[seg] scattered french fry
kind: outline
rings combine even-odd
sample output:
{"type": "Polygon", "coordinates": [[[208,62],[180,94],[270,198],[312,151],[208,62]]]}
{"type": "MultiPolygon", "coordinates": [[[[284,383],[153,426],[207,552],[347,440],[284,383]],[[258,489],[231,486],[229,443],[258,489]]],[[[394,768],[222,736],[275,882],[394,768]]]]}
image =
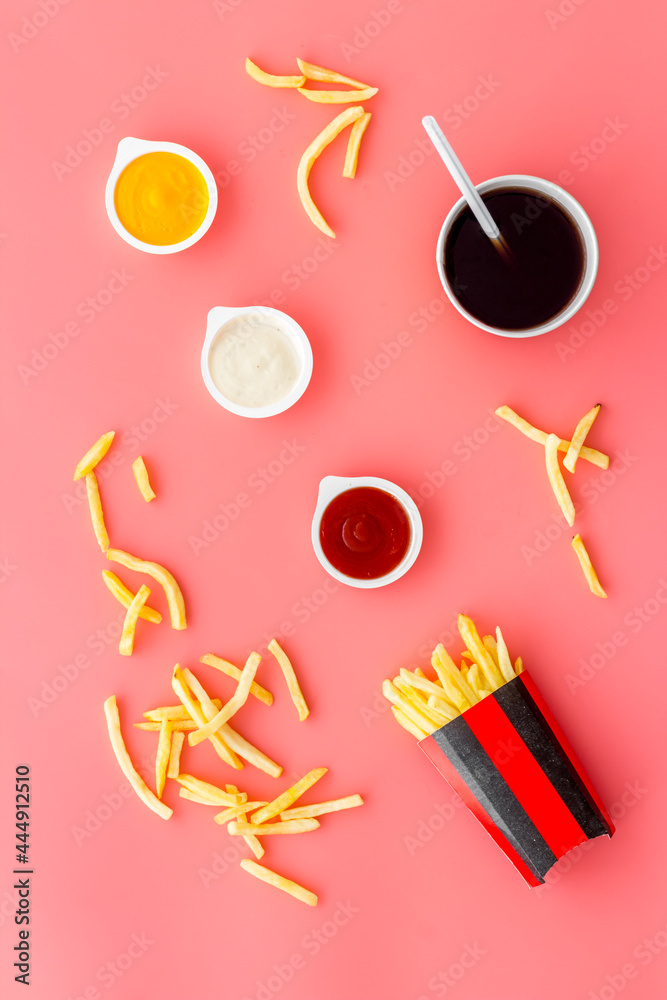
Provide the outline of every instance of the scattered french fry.
{"type": "Polygon", "coordinates": [[[315,819],[303,819],[276,822],[256,826],[238,821],[231,821],[227,827],[229,833],[234,836],[248,834],[259,836],[272,835],[288,835],[309,832],[319,828],[319,822],[315,819]]]}
{"type": "Polygon", "coordinates": [[[306,212],[313,223],[323,232],[334,239],[335,233],[326,222],[314,203],[308,187],[308,180],[312,167],[323,151],[347,125],[351,124],[365,113],[363,107],[351,107],[342,112],[323,129],[310,144],[302,155],[297,172],[297,187],[300,198],[306,212]]]}
{"type": "Polygon", "coordinates": [[[133,462],[132,467],[136,482],[144,499],[149,502],[157,496],[151,486],[148,474],[143,457],[140,456],[133,462]]]}
{"type": "Polygon", "coordinates": [[[251,824],[256,825],[261,825],[279,814],[286,809],[318,781],[322,778],[328,768],[317,768],[312,770],[288,789],[275,799],[256,812],[251,817],[251,824]]]}
{"type": "Polygon", "coordinates": [[[146,561],[132,555],[122,550],[109,548],[106,553],[107,559],[119,563],[129,569],[145,573],[157,581],[164,589],[169,608],[172,628],[181,630],[186,628],[186,620],[185,607],[182,593],[173,575],[158,563],[146,561]]]}
{"type": "Polygon", "coordinates": [[[161,724],[160,733],[156,758],[156,791],[157,797],[161,799],[164,790],[170,758],[172,731],[171,724],[168,720],[164,720],[161,724]]]}
{"type": "Polygon", "coordinates": [[[195,746],[214,733],[235,714],[246,702],[256,671],[261,659],[258,653],[252,652],[248,658],[243,670],[235,693],[228,703],[200,729],[189,736],[189,745],[195,746]]]}
{"type": "Polygon", "coordinates": [[[278,643],[276,639],[272,639],[268,645],[269,651],[274,655],[280,666],[286,681],[293,702],[297,710],[300,721],[304,721],[310,713],[302,693],[299,685],[292,665],[287,655],[278,643]]]}
{"type": "Polygon", "coordinates": [[[167,778],[176,779],[180,771],[180,763],[181,753],[185,738],[183,732],[174,731],[172,726],[171,747],[167,770],[167,778]]]}
{"type": "MultiPolygon", "coordinates": [[[[185,705],[181,704],[172,706],[164,706],[144,712],[144,718],[159,722],[165,719],[172,721],[192,721],[192,720],[185,705]]],[[[212,699],[213,704],[220,708],[221,704],[220,699],[212,699]]]]}
{"type": "Polygon", "coordinates": [[[576,553],[592,594],[606,599],[607,595],[600,583],[596,572],[593,566],[580,534],[576,534],[572,540],[572,546],[576,553]]]}
{"type": "Polygon", "coordinates": [[[105,523],[101,501],[98,481],[95,473],[92,471],[86,474],[86,488],[88,501],[94,532],[101,549],[105,553],[109,548],[109,538],[105,523]]]}
{"type": "Polygon", "coordinates": [[[596,404],[579,422],[572,437],[563,465],[569,472],[573,473],[584,442],[588,433],[600,410],[601,404],[596,404]]]}
{"type": "Polygon", "coordinates": [[[561,472],[558,462],[558,454],[559,438],[554,434],[548,434],[545,446],[545,457],[548,477],[554,493],[569,526],[574,525],[575,513],[574,506],[561,472]]]}
{"type": "MultiPolygon", "coordinates": [[[[494,410],[497,416],[509,423],[526,436],[538,443],[544,445],[548,437],[547,433],[536,428],[509,407],[503,405],[494,410]]],[[[603,469],[607,469],[609,465],[609,456],[584,445],[579,452],[579,456],[603,469]]],[[[571,442],[559,439],[558,450],[565,453],[569,450],[571,442]]]]}
{"type": "MultiPolygon", "coordinates": [[[[240,682],[242,672],[239,668],[230,662],[213,654],[204,654],[199,661],[217,669],[240,682]]],[[[273,704],[273,695],[263,687],[254,681],[253,681],[250,688],[250,694],[267,705],[273,704]]]]}
{"type": "Polygon", "coordinates": [[[169,819],[173,811],[156,797],[135,769],[125,745],[121,731],[119,713],[115,696],[111,696],[104,702],[104,708],[110,740],[116,757],[122,771],[137,794],[148,807],[164,819],[169,819]]]}
{"type": "Polygon", "coordinates": [[[359,89],[366,89],[369,85],[362,82],[343,75],[336,71],[332,70],[313,64],[297,58],[297,63],[302,73],[306,79],[322,82],[334,82],[346,84],[359,89]]]}
{"type": "Polygon", "coordinates": [[[180,797],[199,804],[210,806],[218,808],[220,804],[207,797],[191,791],[185,787],[181,787],[179,790],[179,795],[180,797]]]}
{"type": "Polygon", "coordinates": [[[263,85],[276,88],[297,88],[302,86],[306,83],[306,78],[303,74],[299,76],[291,75],[276,75],[270,74],[262,70],[252,61],[246,57],[245,64],[246,72],[257,82],[263,85]]]}
{"type": "Polygon", "coordinates": [[[299,93],[310,100],[317,103],[338,104],[357,102],[362,102],[368,100],[377,93],[377,88],[368,88],[361,90],[338,91],[314,90],[302,86],[297,88],[299,93]]]}
{"type": "MultiPolygon", "coordinates": [[[[204,711],[203,706],[193,696],[188,686],[189,682],[177,664],[172,675],[172,687],[190,715],[194,723],[198,726],[204,725],[208,718],[204,711]]],[[[225,743],[218,732],[209,739],[219,757],[236,769],[240,769],[244,766],[237,756],[225,743]]],[[[210,716],[215,715],[216,709],[211,702],[210,716]]]]}
{"type": "MultiPolygon", "coordinates": [[[[172,731],[175,733],[179,732],[182,733],[193,731],[197,729],[197,723],[190,718],[186,719],[179,719],[171,721],[172,731]]],[[[161,721],[152,720],[144,722],[134,723],[134,727],[147,731],[155,731],[159,732],[161,728],[161,721]]]]}
{"type": "MultiPolygon", "coordinates": [[[[215,822],[219,824],[224,824],[230,820],[239,817],[247,812],[268,804],[264,801],[255,801],[240,804],[229,808],[217,814],[213,817],[215,822]]],[[[242,820],[245,821],[245,814],[242,820]]]]}
{"type": "Polygon", "coordinates": [[[111,446],[115,435],[115,431],[110,431],[100,437],[77,464],[74,476],[74,481],[82,478],[91,472],[96,466],[105,456],[111,446]]]}
{"type": "MultiPolygon", "coordinates": [[[[243,838],[246,843],[251,849],[257,859],[263,857],[265,850],[258,837],[253,834],[245,834],[243,838]]],[[[233,793],[237,791],[236,786],[232,785],[227,785],[226,790],[233,793]]],[[[246,813],[239,813],[238,819],[244,823],[246,820],[246,813]]]]}
{"type": "MultiPolygon", "coordinates": [[[[104,581],[109,590],[124,607],[128,608],[135,596],[130,589],[125,586],[115,574],[107,570],[102,570],[102,576],[104,581]]],[[[139,612],[139,617],[157,624],[162,621],[162,615],[157,611],[144,605],[139,612]]]]}
{"type": "Polygon", "coordinates": [[[278,888],[311,906],[317,905],[318,899],[317,895],[302,886],[249,859],[244,859],[239,863],[243,869],[263,881],[278,888]]]}
{"type": "Polygon", "coordinates": [[[360,795],[356,794],[335,800],[331,800],[308,806],[303,806],[290,809],[280,813],[280,818],[284,821],[292,819],[314,818],[320,815],[352,808],[363,805],[363,800],[360,795]]]}
{"type": "Polygon", "coordinates": [[[188,774],[180,773],[176,779],[181,785],[190,791],[207,799],[213,804],[229,806],[229,807],[243,803],[242,793],[230,794],[217,786],[188,774]]]}
{"type": "Polygon", "coordinates": [[[371,118],[371,113],[367,112],[355,121],[351,127],[342,176],[348,178],[354,178],[356,173],[360,146],[362,138],[371,118]]]}
{"type": "Polygon", "coordinates": [[[128,656],[132,654],[136,626],[140,611],[150,594],[150,589],[143,583],[127,609],[122,629],[122,633],[119,645],[119,651],[121,655],[128,656]]]}

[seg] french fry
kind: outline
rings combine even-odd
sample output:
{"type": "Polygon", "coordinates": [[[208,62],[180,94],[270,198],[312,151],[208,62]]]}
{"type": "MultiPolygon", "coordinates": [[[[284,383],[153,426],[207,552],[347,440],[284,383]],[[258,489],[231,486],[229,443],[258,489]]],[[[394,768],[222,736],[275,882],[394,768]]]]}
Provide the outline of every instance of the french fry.
{"type": "Polygon", "coordinates": [[[104,553],[109,549],[109,538],[105,523],[101,501],[98,481],[95,473],[91,471],[85,476],[87,496],[94,532],[99,545],[104,553]]]}
{"type": "Polygon", "coordinates": [[[383,680],[382,689],[384,697],[400,710],[410,721],[420,729],[424,730],[427,734],[434,731],[434,724],[427,714],[417,708],[407,699],[401,693],[389,679],[383,680]]]}
{"type": "Polygon", "coordinates": [[[562,463],[569,472],[573,473],[585,439],[590,429],[598,414],[601,404],[596,404],[591,410],[587,412],[577,425],[568,448],[566,456],[562,463]]]}
{"type": "Polygon", "coordinates": [[[554,434],[548,434],[545,446],[545,455],[548,478],[562,512],[569,526],[574,525],[575,513],[574,506],[561,472],[558,462],[558,452],[559,438],[554,434]]]}
{"type": "Polygon", "coordinates": [[[119,653],[126,656],[132,655],[136,624],[141,609],[150,595],[150,589],[143,583],[127,609],[122,629],[122,633],[119,645],[119,653]]]}
{"type": "Polygon", "coordinates": [[[376,94],[378,89],[371,87],[361,90],[338,91],[314,90],[302,86],[297,88],[299,93],[310,100],[317,103],[338,104],[357,102],[362,102],[368,100],[376,94]]]}
{"type": "Polygon", "coordinates": [[[104,708],[110,740],[117,760],[122,771],[141,800],[152,810],[164,819],[169,819],[173,811],[156,797],[135,769],[124,742],[121,731],[119,713],[115,696],[111,695],[104,703],[104,708]]]}
{"type": "Polygon", "coordinates": [[[416,675],[416,671],[412,674],[404,668],[401,668],[399,676],[407,681],[415,688],[422,690],[428,694],[432,695],[443,703],[448,703],[455,714],[459,714],[455,704],[449,701],[442,685],[433,682],[422,676],[416,675]]]}
{"type": "Polygon", "coordinates": [[[251,685],[261,658],[258,653],[252,652],[249,656],[245,665],[235,693],[228,703],[200,729],[189,736],[189,745],[195,746],[214,733],[238,711],[245,703],[248,697],[251,685]]]}
{"type": "MultiPolygon", "coordinates": [[[[196,730],[197,726],[196,722],[190,718],[186,719],[179,719],[171,721],[172,731],[175,733],[183,733],[196,730]]],[[[146,731],[155,731],[159,732],[161,728],[161,721],[156,721],[152,720],[147,722],[134,723],[134,727],[146,731]]]]}
{"type": "Polygon", "coordinates": [[[182,593],[173,575],[158,563],[145,561],[122,550],[109,548],[106,553],[107,559],[119,563],[129,569],[145,573],[157,581],[164,589],[169,608],[172,628],[181,630],[186,628],[186,618],[185,607],[182,593]]]}
{"type": "MultiPolygon", "coordinates": [[[[213,742],[220,737],[233,754],[237,754],[256,767],[273,777],[278,777],[282,772],[282,767],[273,761],[266,755],[251,744],[225,722],[213,736],[208,738],[213,742]]],[[[182,673],[188,684],[199,698],[206,720],[212,718],[217,712],[200,684],[191,672],[186,668],[182,673]]]]}
{"type": "Polygon", "coordinates": [[[313,223],[323,232],[334,239],[335,233],[326,222],[314,203],[308,187],[308,179],[313,165],[322,152],[345,127],[358,119],[365,113],[363,107],[351,107],[342,112],[326,126],[310,144],[302,155],[297,172],[297,187],[300,198],[306,212],[313,223]]]}
{"type": "Polygon", "coordinates": [[[496,629],[498,661],[500,671],[503,677],[504,681],[511,681],[515,675],[504,638],[499,626],[496,629]]]}
{"type": "Polygon", "coordinates": [[[297,58],[297,63],[302,73],[306,79],[322,82],[334,82],[346,84],[361,89],[366,89],[369,85],[343,75],[336,71],[325,68],[305,61],[297,58]]]}
{"type": "Polygon", "coordinates": [[[278,662],[285,678],[286,683],[293,702],[297,710],[300,721],[304,721],[310,713],[302,693],[292,665],[287,655],[278,643],[276,639],[272,639],[268,645],[268,649],[274,656],[278,662]]]}
{"type": "Polygon", "coordinates": [[[401,726],[414,736],[419,742],[430,733],[418,726],[396,706],[392,705],[391,708],[392,713],[401,726]]]}
{"type": "Polygon", "coordinates": [[[461,637],[488,680],[490,690],[494,690],[503,683],[500,671],[492,656],[482,641],[472,620],[465,615],[459,614],[457,621],[458,630],[461,637]]]}
{"type": "Polygon", "coordinates": [[[164,720],[161,724],[160,733],[156,758],[156,791],[157,797],[161,799],[163,793],[167,775],[167,771],[170,759],[172,731],[171,724],[168,720],[164,720]]]}
{"type": "Polygon", "coordinates": [[[451,715],[442,713],[438,708],[435,699],[431,703],[429,698],[421,691],[412,687],[404,680],[399,677],[394,679],[394,683],[396,687],[413,706],[427,716],[432,723],[438,728],[442,725],[451,720],[451,715]]]}
{"type": "MultiPolygon", "coordinates": [[[[475,704],[478,699],[474,692],[448,653],[443,644],[439,643],[433,652],[431,659],[432,665],[443,687],[449,696],[456,691],[463,697],[466,708],[475,704]]],[[[460,701],[455,703],[459,705],[460,701]]]]}
{"type": "Polygon", "coordinates": [[[351,127],[342,175],[347,178],[354,178],[356,173],[360,146],[363,135],[370,122],[371,114],[367,112],[355,121],[351,127]]]}
{"type": "MultiPolygon", "coordinates": [[[[159,722],[163,719],[167,719],[171,721],[192,721],[192,720],[185,705],[180,704],[171,706],[164,706],[144,712],[144,718],[159,722]]],[[[211,700],[218,710],[221,706],[221,700],[216,698],[211,700]]]]}
{"type": "MultiPolygon", "coordinates": [[[[204,663],[219,670],[238,681],[240,681],[242,672],[239,668],[230,662],[213,654],[206,654],[200,657],[200,662],[204,663]]],[[[273,695],[267,690],[256,682],[254,680],[250,687],[250,694],[267,705],[273,704],[273,695]]]]}
{"type": "Polygon", "coordinates": [[[276,88],[297,88],[303,86],[306,81],[305,75],[295,76],[270,74],[262,70],[253,62],[247,57],[245,63],[246,72],[257,82],[263,85],[276,88]]]}
{"type": "Polygon", "coordinates": [[[602,587],[580,535],[576,534],[572,540],[572,546],[576,553],[592,594],[606,599],[607,595],[602,587]]]}
{"type": "Polygon", "coordinates": [[[298,807],[281,812],[280,816],[281,820],[312,818],[332,812],[345,810],[363,805],[363,800],[360,795],[355,794],[346,797],[334,800],[329,800],[324,802],[311,805],[298,807]]]}
{"type": "Polygon", "coordinates": [[[185,737],[183,732],[174,731],[172,726],[171,747],[167,770],[167,777],[173,779],[177,777],[180,771],[180,761],[181,753],[185,737]]]}
{"type": "Polygon", "coordinates": [[[224,805],[229,807],[241,804],[244,801],[242,797],[244,793],[230,794],[217,786],[197,778],[189,774],[179,773],[176,779],[184,788],[207,799],[213,804],[220,805],[224,805]]]}
{"type": "MultiPolygon", "coordinates": [[[[104,581],[109,590],[124,607],[129,607],[135,595],[130,589],[125,586],[115,574],[107,570],[102,570],[102,576],[104,581]]],[[[158,624],[162,621],[162,615],[157,611],[144,605],[139,612],[139,617],[152,622],[158,624]]]]}
{"type": "MultiPolygon", "coordinates": [[[[219,824],[223,824],[246,813],[251,810],[255,809],[267,804],[266,801],[257,801],[240,804],[229,808],[217,814],[213,817],[215,822],[219,824]]],[[[245,814],[242,818],[245,820],[245,814]]]]}
{"type": "MultiPolygon", "coordinates": [[[[509,407],[502,405],[495,410],[495,414],[513,426],[532,440],[543,445],[546,443],[547,433],[536,428],[509,407]]],[[[603,469],[607,469],[609,465],[609,456],[583,445],[578,456],[603,469]]],[[[569,450],[571,442],[559,439],[558,450],[565,453],[569,450]]]]}
{"type": "Polygon", "coordinates": [[[302,886],[249,859],[244,859],[239,863],[243,869],[257,878],[287,893],[311,906],[316,906],[318,901],[316,894],[306,889],[302,886]]]}
{"type": "MultiPolygon", "coordinates": [[[[265,851],[259,839],[254,834],[245,834],[243,838],[246,843],[252,850],[256,858],[260,858],[264,856],[265,851]]],[[[233,793],[237,791],[236,786],[232,785],[226,785],[226,790],[233,793]]],[[[238,817],[242,822],[246,822],[246,813],[239,813],[238,817]]]]}
{"type": "Polygon", "coordinates": [[[272,835],[289,835],[310,832],[320,827],[320,823],[315,819],[303,819],[301,820],[291,820],[255,826],[238,821],[232,821],[228,824],[227,829],[230,835],[234,836],[248,834],[259,836],[272,835]]]}
{"type": "MultiPolygon", "coordinates": [[[[208,719],[201,704],[193,696],[188,686],[189,682],[185,677],[183,672],[176,664],[172,677],[172,687],[190,715],[194,723],[198,726],[205,724],[208,719]]],[[[244,766],[235,753],[225,743],[218,732],[209,739],[219,757],[236,769],[240,769],[244,766]]],[[[216,711],[215,706],[211,703],[211,717],[216,711]]]]}
{"type": "Polygon", "coordinates": [[[139,456],[132,464],[134,476],[140,491],[144,499],[149,502],[157,496],[152,488],[143,457],[139,456]]]}
{"type": "Polygon", "coordinates": [[[481,700],[492,692],[492,688],[487,678],[482,671],[479,664],[475,661],[470,666],[468,674],[468,679],[475,692],[481,700]]]}
{"type": "Polygon", "coordinates": [[[312,770],[279,796],[260,809],[251,816],[251,824],[258,825],[265,823],[285,810],[328,772],[326,768],[317,768],[312,770]]]}
{"type": "Polygon", "coordinates": [[[105,456],[111,446],[115,435],[114,431],[105,433],[100,437],[77,464],[74,476],[74,481],[82,478],[91,472],[96,466],[105,456]]]}
{"type": "Polygon", "coordinates": [[[220,804],[207,797],[191,791],[184,787],[179,788],[179,795],[180,797],[199,804],[210,806],[218,808],[220,804]]]}
{"type": "Polygon", "coordinates": [[[515,665],[514,667],[516,676],[523,672],[524,668],[522,658],[518,657],[515,661],[515,665]]]}

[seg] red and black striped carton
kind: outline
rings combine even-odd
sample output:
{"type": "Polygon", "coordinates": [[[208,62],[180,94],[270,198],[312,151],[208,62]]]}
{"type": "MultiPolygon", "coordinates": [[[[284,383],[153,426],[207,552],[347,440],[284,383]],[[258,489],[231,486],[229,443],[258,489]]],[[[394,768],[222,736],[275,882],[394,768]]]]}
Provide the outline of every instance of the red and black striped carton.
{"type": "Polygon", "coordinates": [[[528,674],[524,671],[421,741],[419,745],[531,886],[544,883],[546,874],[560,858],[579,844],[603,835],[612,837],[614,826],[599,797],[561,730],[528,674]]]}

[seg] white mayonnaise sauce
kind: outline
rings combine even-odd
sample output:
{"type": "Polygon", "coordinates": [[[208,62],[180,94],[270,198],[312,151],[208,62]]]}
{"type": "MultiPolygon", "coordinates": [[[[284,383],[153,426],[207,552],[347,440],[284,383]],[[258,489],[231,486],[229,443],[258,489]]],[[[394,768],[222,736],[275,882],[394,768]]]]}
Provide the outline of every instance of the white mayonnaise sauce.
{"type": "Polygon", "coordinates": [[[209,355],[209,368],[213,381],[220,392],[233,403],[247,407],[261,407],[273,405],[283,399],[297,385],[301,367],[296,349],[288,332],[279,318],[257,312],[236,317],[223,326],[214,339],[209,355]]]}

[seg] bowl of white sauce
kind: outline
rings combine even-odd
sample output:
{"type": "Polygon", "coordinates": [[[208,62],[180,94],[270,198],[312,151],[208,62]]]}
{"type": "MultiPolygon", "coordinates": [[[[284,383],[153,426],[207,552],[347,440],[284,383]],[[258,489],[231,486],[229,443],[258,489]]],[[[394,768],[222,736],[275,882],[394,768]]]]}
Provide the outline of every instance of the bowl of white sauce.
{"type": "Polygon", "coordinates": [[[205,385],[215,400],[229,411],[245,417],[258,418],[272,416],[287,410],[301,397],[308,385],[312,374],[313,358],[310,343],[302,328],[290,317],[281,311],[265,306],[225,307],[211,308],[208,314],[206,334],[201,357],[201,369],[205,385]]]}

